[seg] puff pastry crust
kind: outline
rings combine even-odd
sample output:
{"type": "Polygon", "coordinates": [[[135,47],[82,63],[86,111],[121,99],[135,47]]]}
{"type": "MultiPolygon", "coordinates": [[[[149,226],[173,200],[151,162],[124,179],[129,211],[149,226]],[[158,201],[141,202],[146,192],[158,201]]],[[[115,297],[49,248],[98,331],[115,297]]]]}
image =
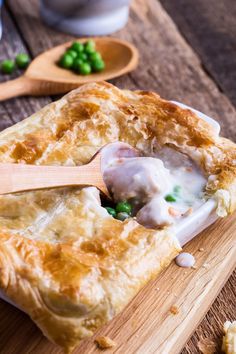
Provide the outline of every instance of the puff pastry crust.
{"type": "MultiPolygon", "coordinates": [[[[48,338],[69,352],[84,338],[93,334],[96,329],[114,317],[147,282],[169,264],[180,250],[178,241],[168,228],[157,231],[144,228],[134,220],[122,222],[112,218],[101,205],[99,193],[94,187],[80,189],[73,188],[28,192],[0,197],[0,288],[2,293],[32,318],[48,338]]],[[[126,142],[148,154],[156,146],[168,145],[188,155],[200,165],[208,178],[207,194],[218,199],[218,213],[222,216],[229,214],[236,208],[236,147],[230,140],[218,137],[213,128],[190,111],[182,109],[151,92],[120,90],[107,82],[85,85],[73,91],[58,101],[47,106],[27,119],[0,133],[0,162],[7,162],[52,165],[80,165],[88,162],[95,152],[106,143],[119,140],[126,142]]]]}

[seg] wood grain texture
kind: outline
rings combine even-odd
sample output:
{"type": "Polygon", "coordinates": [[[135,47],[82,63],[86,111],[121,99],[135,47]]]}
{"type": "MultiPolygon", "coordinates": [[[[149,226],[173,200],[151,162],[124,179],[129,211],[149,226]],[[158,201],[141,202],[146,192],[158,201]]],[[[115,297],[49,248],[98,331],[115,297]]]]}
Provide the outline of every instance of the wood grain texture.
{"type": "Polygon", "coordinates": [[[199,353],[198,346],[198,341],[202,338],[208,338],[212,340],[217,346],[217,353],[221,353],[221,347],[222,343],[223,331],[222,324],[227,320],[235,320],[236,316],[235,312],[236,294],[236,272],[235,270],[213,304],[210,311],[209,310],[207,314],[195,332],[186,345],[181,354],[188,354],[199,353]]]}
{"type": "MultiPolygon", "coordinates": [[[[142,0],[135,0],[133,4],[130,19],[127,27],[114,35],[131,41],[138,47],[141,54],[141,60],[139,68],[131,74],[113,81],[120,87],[151,89],[157,91],[164,97],[181,101],[194,107],[218,119],[223,127],[223,134],[236,140],[235,109],[228,99],[217,87],[202,68],[202,62],[181,36],[173,22],[157,1],[153,0],[146,1],[142,0]]],[[[28,318],[28,317],[4,302],[0,302],[1,315],[0,324],[1,337],[0,352],[5,354],[24,353],[43,353],[47,347],[47,353],[59,353],[58,349],[47,341],[28,318]],[[16,341],[16,338],[22,338],[21,342],[16,341]]],[[[50,47],[71,40],[70,36],[57,32],[42,25],[38,19],[37,0],[7,0],[7,6],[11,13],[33,56],[50,47]]],[[[201,336],[209,336],[216,339],[220,342],[222,324],[226,318],[236,318],[236,310],[235,306],[236,298],[235,288],[236,280],[236,273],[234,273],[206,316],[194,335],[185,347],[181,354],[192,354],[199,353],[197,342],[201,336]]],[[[15,117],[20,120],[27,115],[23,107],[28,102],[27,110],[33,111],[31,102],[35,102],[35,111],[41,103],[41,100],[25,99],[15,100],[21,103],[16,106],[11,102],[8,106],[8,111],[4,110],[4,114],[15,117]]],[[[16,40],[12,41],[10,35],[16,37],[15,31],[7,22],[8,51],[18,43],[16,40]]],[[[135,305],[130,305],[131,311],[122,313],[124,320],[134,311],[138,311],[135,305]]],[[[193,330],[197,323],[191,323],[193,330]]],[[[157,316],[157,312],[155,308],[153,312],[157,316]]],[[[0,51],[1,55],[5,52],[0,51]]]]}
{"type": "Polygon", "coordinates": [[[222,90],[231,100],[236,107],[236,61],[235,56],[236,40],[235,36],[236,32],[236,2],[232,0],[214,1],[216,0],[200,0],[196,1],[182,0],[175,1],[171,0],[159,0],[177,25],[182,34],[201,58],[202,64],[207,72],[212,76],[222,90]]]}
{"type": "MultiPolygon", "coordinates": [[[[24,98],[18,99],[10,100],[0,104],[0,130],[1,130],[27,117],[40,108],[52,100],[48,98],[44,98],[36,99],[32,98],[28,99],[24,98]]],[[[17,54],[21,52],[27,52],[27,50],[10,17],[4,7],[3,12],[3,37],[0,43],[0,61],[9,58],[14,59],[17,54]]],[[[10,76],[4,75],[0,73],[0,83],[10,79],[10,76]]],[[[18,76],[21,72],[17,70],[11,77],[12,78],[18,76]]]]}

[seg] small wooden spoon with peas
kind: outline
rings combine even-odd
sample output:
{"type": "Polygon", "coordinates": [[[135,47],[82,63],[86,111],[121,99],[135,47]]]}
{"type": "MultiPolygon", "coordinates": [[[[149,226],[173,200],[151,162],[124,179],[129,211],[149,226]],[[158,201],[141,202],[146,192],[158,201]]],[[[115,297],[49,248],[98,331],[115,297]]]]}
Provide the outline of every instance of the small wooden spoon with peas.
{"type": "Polygon", "coordinates": [[[84,43],[90,40],[94,41],[96,46],[96,50],[100,53],[105,63],[105,67],[103,71],[86,75],[79,75],[71,70],[67,70],[57,65],[59,59],[72,44],[74,42],[68,42],[53,48],[41,54],[34,59],[28,67],[24,74],[20,77],[0,84],[0,101],[18,96],[29,95],[37,96],[59,94],[65,93],[83,84],[90,82],[108,80],[125,74],[135,69],[138,63],[138,51],[133,45],[125,41],[119,39],[108,37],[99,37],[95,38],[87,38],[79,39],[77,42],[84,43]]]}

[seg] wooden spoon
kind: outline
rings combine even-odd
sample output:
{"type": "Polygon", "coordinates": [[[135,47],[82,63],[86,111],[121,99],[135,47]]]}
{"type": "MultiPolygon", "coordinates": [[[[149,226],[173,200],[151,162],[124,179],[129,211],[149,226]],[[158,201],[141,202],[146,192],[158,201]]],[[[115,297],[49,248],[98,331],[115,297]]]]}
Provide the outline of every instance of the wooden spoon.
{"type": "Polygon", "coordinates": [[[22,164],[0,163],[0,194],[6,194],[19,192],[23,191],[61,187],[74,186],[95,186],[109,198],[111,197],[103,179],[103,171],[106,167],[107,163],[115,157],[131,157],[138,156],[139,152],[126,143],[118,142],[114,142],[106,145],[97,152],[92,158],[89,163],[85,165],[72,167],[64,166],[44,166],[22,164]]]}
{"type": "Polygon", "coordinates": [[[96,38],[87,38],[79,39],[80,42],[85,42],[91,39],[95,41],[97,50],[101,53],[106,65],[104,71],[97,73],[93,73],[87,76],[79,75],[71,71],[59,67],[57,63],[60,57],[71,44],[71,41],[53,48],[41,54],[34,59],[21,77],[0,84],[0,102],[13,97],[25,95],[33,95],[37,96],[58,94],[65,93],[85,83],[97,81],[101,81],[111,79],[127,73],[135,69],[138,63],[138,51],[132,44],[115,38],[107,37],[100,37],[96,38]]]}
{"type": "Polygon", "coordinates": [[[0,194],[7,194],[30,190],[45,189],[50,188],[74,186],[95,186],[109,198],[111,198],[103,179],[101,171],[101,154],[99,151],[88,164],[76,167],[62,166],[42,166],[22,164],[18,164],[4,163],[0,164],[0,194]]]}

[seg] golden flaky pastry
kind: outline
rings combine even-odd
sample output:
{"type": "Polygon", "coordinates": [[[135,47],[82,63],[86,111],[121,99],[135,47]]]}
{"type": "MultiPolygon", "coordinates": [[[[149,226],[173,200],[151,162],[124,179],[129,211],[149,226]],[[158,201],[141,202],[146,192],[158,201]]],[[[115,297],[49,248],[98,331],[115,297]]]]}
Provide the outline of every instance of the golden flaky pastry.
{"type": "MultiPolygon", "coordinates": [[[[169,264],[180,250],[178,241],[168,228],[157,231],[144,228],[133,219],[123,222],[113,219],[101,205],[99,193],[94,187],[79,189],[72,188],[30,192],[0,197],[0,288],[3,294],[20,308],[29,314],[46,336],[69,352],[84,338],[92,335],[94,331],[121,311],[142,286],[169,264]]],[[[120,140],[140,149],[148,155],[155,144],[161,146],[166,144],[187,154],[199,164],[210,178],[207,187],[208,194],[216,197],[218,201],[218,213],[222,216],[232,212],[236,205],[236,152],[235,145],[227,139],[219,138],[212,127],[200,119],[188,110],[184,110],[150,92],[121,90],[107,83],[92,83],[81,87],[67,95],[58,101],[47,106],[29,118],[0,133],[0,162],[39,164],[79,165],[86,163],[100,147],[109,142],[120,140]]]]}

